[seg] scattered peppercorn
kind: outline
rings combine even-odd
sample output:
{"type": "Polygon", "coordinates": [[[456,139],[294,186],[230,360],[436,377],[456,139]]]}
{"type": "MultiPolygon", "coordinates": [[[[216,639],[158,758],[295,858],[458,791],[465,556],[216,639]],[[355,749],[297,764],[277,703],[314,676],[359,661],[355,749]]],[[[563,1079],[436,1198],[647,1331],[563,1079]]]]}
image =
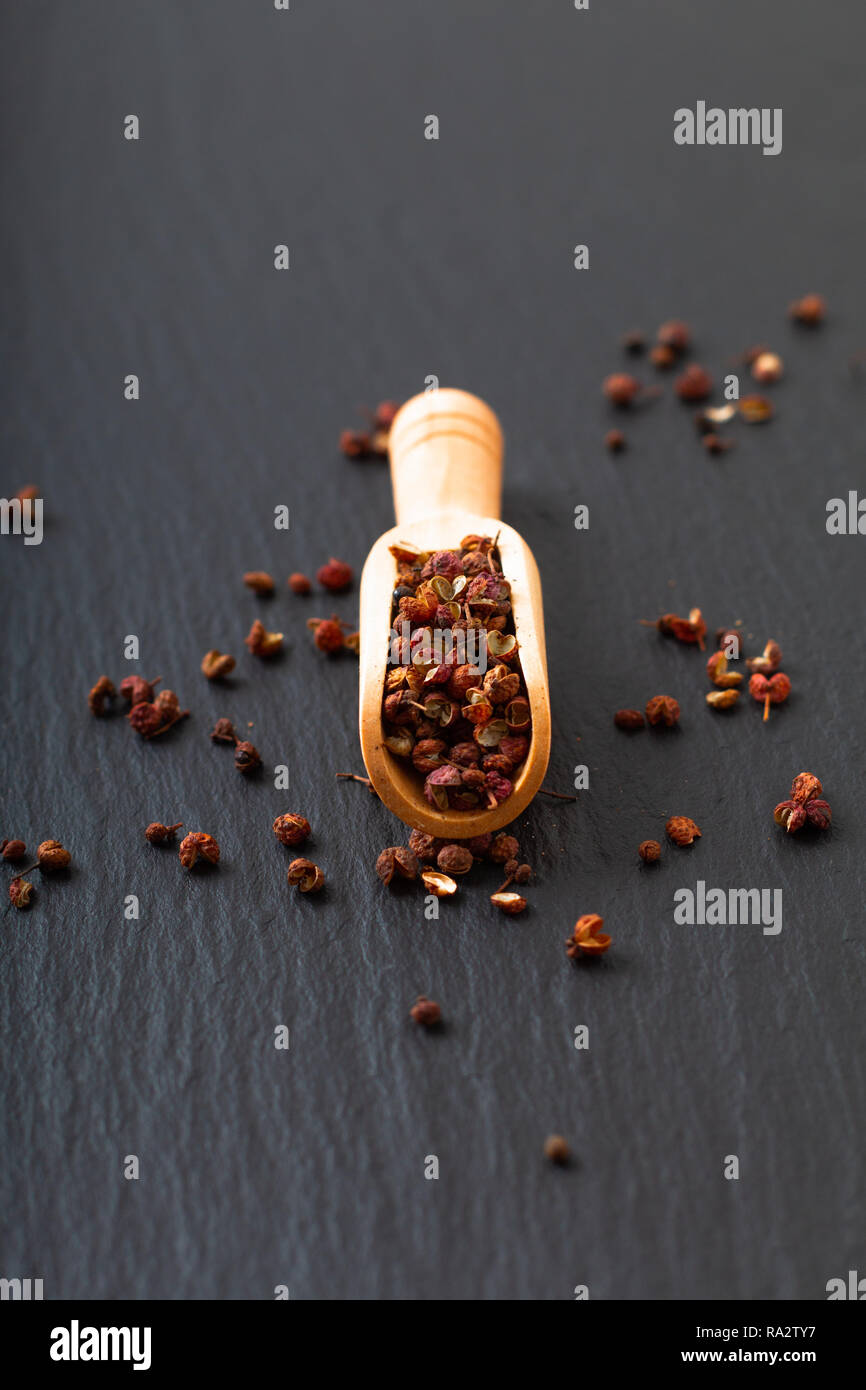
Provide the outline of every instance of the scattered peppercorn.
{"type": "Polygon", "coordinates": [[[674,843],[680,846],[686,846],[692,844],[695,839],[701,837],[701,832],[696,823],[690,818],[682,816],[674,816],[667,821],[665,828],[668,835],[674,843]]]}
{"type": "Polygon", "coordinates": [[[646,720],[652,726],[663,725],[670,727],[674,726],[679,721],[680,709],[678,703],[674,698],[667,695],[657,695],[648,701],[646,707],[646,720]]]}
{"type": "Polygon", "coordinates": [[[4,839],[0,845],[0,853],[6,862],[17,862],[24,858],[26,854],[26,846],[25,842],[19,839],[4,839]]]}
{"type": "Polygon", "coordinates": [[[276,587],[272,576],[265,572],[256,571],[254,572],[246,572],[243,576],[243,583],[259,596],[272,595],[276,587]]]}
{"type": "Polygon", "coordinates": [[[629,730],[645,729],[645,721],[643,713],[639,710],[627,709],[618,710],[614,715],[614,723],[619,728],[629,730]]]}
{"type": "Polygon", "coordinates": [[[746,664],[750,671],[769,676],[778,669],[782,658],[782,652],[778,643],[771,639],[765,646],[762,655],[758,657],[747,659],[746,664]]]}
{"type": "Polygon", "coordinates": [[[429,869],[423,869],[421,873],[422,881],[429,892],[438,897],[446,897],[453,896],[457,891],[457,884],[455,880],[441,871],[429,869]]]}
{"type": "Polygon", "coordinates": [[[637,379],[630,375],[623,373],[614,373],[605,378],[602,388],[604,394],[611,403],[619,407],[626,407],[632,404],[641,391],[641,384],[637,379]]]}
{"type": "Polygon", "coordinates": [[[244,640],[249,650],[253,655],[263,658],[269,658],[273,656],[280,650],[283,639],[283,633],[267,631],[259,619],[253,622],[249,633],[244,640]]]}
{"type": "Polygon", "coordinates": [[[378,404],[374,413],[374,424],[376,429],[388,433],[391,428],[394,419],[400,408],[400,404],[392,400],[386,400],[378,404]]]}
{"type": "Polygon", "coordinates": [[[775,352],[763,351],[754,358],[751,364],[751,373],[754,379],[762,384],[769,384],[777,382],[783,375],[783,365],[782,360],[775,352]]]}
{"type": "Polygon", "coordinates": [[[733,707],[739,701],[740,691],[734,688],[726,688],[717,690],[707,693],[705,697],[706,703],[715,709],[721,710],[733,707]]]}
{"type": "Polygon", "coordinates": [[[632,330],[625,334],[622,339],[622,346],[625,351],[634,355],[638,355],[644,351],[646,344],[646,340],[644,334],[637,330],[632,330]]]}
{"type": "Polygon", "coordinates": [[[728,671],[728,656],[723,650],[719,650],[709,656],[706,667],[707,673],[714,685],[723,690],[739,686],[743,679],[742,673],[728,671]]]}
{"type": "Polygon", "coordinates": [[[440,1025],[442,1016],[440,1005],[436,1002],[420,995],[411,1009],[409,1016],[415,1024],[427,1028],[440,1025]]]}
{"type": "Polygon", "coordinates": [[[802,772],[793,779],[790,795],[795,802],[803,804],[815,797],[820,797],[823,790],[822,783],[815,775],[808,772],[802,772]]]}
{"type": "Polygon", "coordinates": [[[17,909],[25,909],[30,903],[34,888],[32,883],[20,877],[15,877],[10,882],[8,891],[11,904],[17,909]]]}
{"type": "Polygon", "coordinates": [[[189,713],[186,711],[181,713],[177,694],[173,691],[166,688],[157,693],[153,702],[160,711],[165,720],[171,719],[172,721],[189,713]]]}
{"type": "Polygon", "coordinates": [[[620,452],[624,450],[626,446],[626,439],[625,434],[620,430],[614,429],[607,432],[604,441],[605,445],[610,452],[620,452]]]}
{"type": "Polygon", "coordinates": [[[711,376],[705,369],[697,364],[693,363],[688,365],[680,376],[675,381],[674,388],[680,399],[686,402],[698,402],[706,399],[712,394],[713,384],[711,376]]]}
{"type": "Polygon", "coordinates": [[[758,395],[749,395],[740,399],[738,403],[738,410],[743,419],[750,424],[761,424],[769,420],[774,415],[774,408],[772,403],[768,398],[758,395]]]}
{"type": "Polygon", "coordinates": [[[71,861],[71,855],[59,841],[51,839],[42,842],[37,848],[37,858],[40,868],[51,870],[66,869],[71,861]]]}
{"type": "Polygon", "coordinates": [[[570,1149],[565,1139],[560,1135],[550,1135],[544,1142],[544,1156],[552,1163],[558,1166],[566,1166],[570,1158],[570,1149]]]}
{"type": "Polygon", "coordinates": [[[662,323],[657,331],[656,340],[658,344],[671,348],[674,352],[681,354],[687,351],[691,344],[691,334],[688,326],[684,321],[673,320],[662,323]]]}
{"type": "Polygon", "coordinates": [[[317,572],[317,580],[321,586],[333,592],[341,592],[349,587],[353,578],[352,568],[344,562],[332,557],[329,562],[321,567],[317,572]]]}
{"type": "Polygon", "coordinates": [[[509,860],[519,858],[519,843],[515,837],[504,832],[500,832],[493,838],[488,851],[488,857],[495,863],[506,864],[509,860]]]}
{"type": "Polygon", "coordinates": [[[660,370],[667,370],[673,366],[678,360],[678,354],[671,346],[663,344],[656,344],[651,349],[649,355],[649,359],[652,365],[660,370]]]}
{"type": "Polygon", "coordinates": [[[141,703],[153,703],[155,687],[161,682],[162,677],[149,681],[138,675],[130,675],[120,682],[119,694],[133,707],[141,703]]]}
{"type": "Polygon", "coordinates": [[[220,858],[220,847],[212,835],[204,832],[190,832],[182,840],[179,847],[179,858],[182,866],[188,869],[194,866],[199,858],[210,864],[217,864],[220,858]]]}
{"type": "Polygon", "coordinates": [[[304,596],[310,594],[312,586],[311,582],[307,576],[300,572],[294,572],[288,578],[287,583],[292,592],[297,595],[304,596]]]}
{"type": "Polygon", "coordinates": [[[216,722],[209,736],[213,741],[231,744],[236,744],[238,740],[233,724],[227,717],[220,717],[216,722]]]}
{"type": "Polygon", "coordinates": [[[764,704],[763,722],[767,721],[769,717],[769,709],[771,704],[780,704],[787,700],[791,691],[791,682],[785,673],[777,672],[768,679],[762,673],[756,673],[751,676],[749,683],[749,692],[753,699],[764,704]]]}
{"type": "Polygon", "coordinates": [[[368,456],[371,452],[371,441],[368,433],[358,430],[344,429],[340,435],[339,446],[344,455],[350,458],[359,458],[368,456]]]}
{"type": "Polygon", "coordinates": [[[420,830],[414,829],[409,836],[409,847],[419,860],[428,864],[435,863],[437,854],[442,846],[442,841],[420,830]]]}
{"type": "Polygon", "coordinates": [[[91,712],[94,716],[102,716],[105,712],[105,704],[107,700],[113,700],[117,693],[114,685],[107,676],[102,675],[91,689],[88,699],[88,705],[91,712]]]}
{"type": "Polygon", "coordinates": [[[663,614],[657,620],[640,620],[642,625],[654,627],[664,636],[672,636],[677,640],[687,644],[697,644],[702,651],[705,645],[706,624],[703,618],[700,608],[692,608],[687,619],[672,613],[663,614]]]}
{"type": "Polygon", "coordinates": [[[296,846],[306,841],[311,833],[311,828],[307,819],[298,813],[286,813],[277,817],[273,823],[273,831],[277,839],[283,844],[289,846],[296,846]]]}
{"type": "Polygon", "coordinates": [[[418,877],[420,866],[416,855],[406,847],[400,846],[386,848],[379,854],[376,864],[376,872],[383,884],[388,887],[394,878],[412,880],[418,877]]]}
{"type": "Polygon", "coordinates": [[[307,619],[307,625],[314,634],[314,643],[318,649],[328,654],[332,654],[343,649],[346,644],[344,629],[347,625],[342,623],[336,615],[330,619],[307,619]]]}
{"type": "Polygon", "coordinates": [[[153,844],[166,844],[173,838],[176,830],[182,827],[183,823],[181,822],[168,826],[158,822],[153,822],[146,827],[145,834],[147,841],[153,844]]]}
{"type": "Polygon", "coordinates": [[[259,752],[250,741],[239,741],[235,746],[234,761],[235,767],[243,773],[250,773],[261,766],[261,758],[259,752]]]}
{"type": "Polygon", "coordinates": [[[577,920],[572,935],[566,942],[566,953],[571,960],[581,957],[596,957],[606,952],[611,944],[611,937],[601,931],[604,919],[596,914],[584,914],[577,920]]]}
{"type": "Polygon", "coordinates": [[[440,849],[437,856],[437,864],[440,869],[450,875],[467,873],[473,866],[474,860],[471,851],[461,844],[447,844],[440,849]]]}
{"type": "Polygon", "coordinates": [[[655,863],[659,861],[661,853],[661,847],[658,841],[652,840],[648,840],[641,843],[638,848],[639,857],[646,863],[655,863]]]}
{"type": "Polygon", "coordinates": [[[823,322],[826,312],[825,300],[821,295],[812,293],[794,301],[789,307],[789,315],[795,321],[803,325],[813,327],[823,322]]]}
{"type": "Polygon", "coordinates": [[[516,892],[498,891],[490,896],[490,902],[506,915],[517,915],[523,912],[527,906],[527,900],[516,892]]]}
{"type": "Polygon", "coordinates": [[[323,872],[315,863],[303,858],[293,860],[287,871],[287,880],[290,885],[297,886],[302,893],[317,893],[324,887],[325,879],[323,872]]]}
{"type": "Polygon", "coordinates": [[[221,653],[216,649],[211,649],[204,656],[201,663],[201,670],[209,680],[221,679],[230,673],[235,667],[235,659],[230,655],[221,653]]]}
{"type": "Polygon", "coordinates": [[[735,441],[724,437],[714,432],[708,432],[703,434],[702,439],[703,446],[707,452],[714,455],[718,455],[727,451],[735,447],[735,441]]]}

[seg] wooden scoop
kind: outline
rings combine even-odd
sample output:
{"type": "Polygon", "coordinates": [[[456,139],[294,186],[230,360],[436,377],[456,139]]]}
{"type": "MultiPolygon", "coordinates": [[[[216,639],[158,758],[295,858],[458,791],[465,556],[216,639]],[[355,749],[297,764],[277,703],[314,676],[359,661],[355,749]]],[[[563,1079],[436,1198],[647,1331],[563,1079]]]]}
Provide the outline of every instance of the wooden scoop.
{"type": "Polygon", "coordinates": [[[360,737],[363,757],[370,780],[383,803],[409,826],[448,840],[469,838],[508,825],[525,809],[543,781],[549,759],[551,727],[540,579],[532,553],[516,531],[500,522],[503,437],[498,418],[484,402],[466,391],[441,389],[412,398],[397,412],[390,435],[391,478],[397,524],[374,543],[362,572],[360,598],[360,737]],[[514,624],[531,711],[532,730],[529,754],[516,775],[512,795],[491,809],[439,811],[425,799],[422,779],[409,760],[396,756],[383,746],[382,702],[391,631],[392,596],[396,581],[396,562],[388,547],[401,542],[426,551],[454,548],[470,533],[496,537],[504,577],[510,582],[514,624]]]}

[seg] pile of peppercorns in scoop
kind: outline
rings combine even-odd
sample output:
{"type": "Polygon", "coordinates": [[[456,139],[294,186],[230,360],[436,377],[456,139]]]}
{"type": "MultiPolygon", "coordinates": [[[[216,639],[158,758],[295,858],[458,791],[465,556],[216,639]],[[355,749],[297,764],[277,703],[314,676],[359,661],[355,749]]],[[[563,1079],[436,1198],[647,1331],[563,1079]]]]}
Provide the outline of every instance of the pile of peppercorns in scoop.
{"type": "Polygon", "coordinates": [[[512,795],[514,774],[525,760],[530,746],[531,715],[511,617],[510,585],[501,570],[494,539],[477,535],[464,536],[459,548],[426,553],[405,544],[390,547],[398,565],[392,615],[393,630],[382,704],[384,746],[396,756],[409,759],[424,782],[424,796],[438,810],[490,809],[512,795]]]}

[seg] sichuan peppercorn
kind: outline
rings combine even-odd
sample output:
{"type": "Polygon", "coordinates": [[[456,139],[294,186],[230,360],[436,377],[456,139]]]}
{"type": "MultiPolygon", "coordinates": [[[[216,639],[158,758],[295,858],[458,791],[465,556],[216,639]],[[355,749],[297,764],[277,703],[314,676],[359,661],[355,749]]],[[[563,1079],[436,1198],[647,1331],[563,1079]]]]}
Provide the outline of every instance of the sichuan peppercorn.
{"type": "Polygon", "coordinates": [[[138,675],[131,675],[120,681],[119,694],[133,707],[141,703],[151,703],[154,699],[154,689],[160,682],[162,678],[157,678],[151,681],[146,680],[138,675]]]}
{"type": "Polygon", "coordinates": [[[311,828],[307,819],[298,813],[286,813],[277,817],[273,823],[273,831],[277,839],[284,845],[293,846],[299,845],[308,839],[311,833],[311,828]]]}
{"type": "Polygon", "coordinates": [[[659,842],[652,840],[648,840],[641,843],[638,849],[639,856],[645,863],[656,863],[660,859],[661,849],[659,842]]]}
{"type": "Polygon", "coordinates": [[[293,860],[287,871],[287,880],[290,885],[297,886],[302,893],[315,893],[321,891],[325,883],[325,878],[321,869],[313,862],[303,858],[293,860]]]}
{"type": "Polygon", "coordinates": [[[769,717],[769,708],[771,704],[779,704],[787,700],[791,690],[791,682],[785,673],[777,672],[768,679],[762,674],[756,673],[751,676],[749,683],[749,692],[753,699],[764,704],[763,722],[767,721],[769,717]]]}
{"type": "Polygon", "coordinates": [[[8,891],[11,904],[17,909],[25,909],[30,903],[34,888],[32,883],[20,877],[15,877],[10,882],[8,891]]]}
{"type": "Polygon", "coordinates": [[[488,851],[488,856],[493,862],[504,864],[511,859],[517,859],[519,855],[519,843],[515,837],[501,832],[494,836],[488,851]]]}
{"type": "Polygon", "coordinates": [[[216,649],[211,649],[204,656],[201,663],[201,669],[204,675],[210,680],[221,679],[230,673],[235,667],[235,659],[231,656],[220,652],[216,649]]]}
{"type": "Polygon", "coordinates": [[[233,744],[237,743],[237,736],[233,725],[227,717],[222,717],[217,720],[213,729],[210,734],[210,737],[213,741],[233,744]]]}
{"type": "Polygon", "coordinates": [[[665,695],[657,695],[648,701],[646,707],[646,720],[651,725],[664,725],[668,727],[674,726],[679,721],[680,708],[677,701],[672,697],[665,695]]]}
{"type": "Polygon", "coordinates": [[[235,748],[234,759],[235,768],[244,773],[252,772],[261,766],[261,758],[259,752],[251,742],[245,740],[237,743],[235,748]]]}
{"type": "Polygon", "coordinates": [[[674,388],[680,399],[686,402],[696,402],[706,399],[711,395],[713,387],[712,378],[706,370],[697,364],[691,363],[675,381],[674,388]]]}
{"type": "Polygon", "coordinates": [[[339,446],[343,454],[350,458],[358,458],[367,456],[371,451],[371,441],[369,436],[365,431],[346,429],[340,433],[339,446]]]}
{"type": "Polygon", "coordinates": [[[314,643],[319,650],[330,654],[342,649],[344,645],[343,627],[339,619],[335,617],[328,620],[308,619],[307,624],[314,634],[314,643]]]}
{"type": "Polygon", "coordinates": [[[444,846],[439,850],[436,861],[439,868],[450,875],[467,873],[472,867],[474,860],[471,851],[461,844],[449,844],[444,846]]]}
{"type": "Polygon", "coordinates": [[[292,592],[297,595],[304,596],[310,594],[312,586],[311,582],[307,576],[300,572],[294,572],[288,578],[287,583],[292,592]]]}
{"type": "Polygon", "coordinates": [[[348,588],[352,582],[353,574],[352,568],[344,562],[332,557],[330,561],[317,571],[317,580],[321,586],[333,592],[340,592],[348,588]]]}
{"type": "Polygon", "coordinates": [[[264,658],[272,657],[280,650],[283,639],[283,633],[267,631],[259,619],[253,622],[249,633],[244,640],[248,648],[253,655],[264,658]]]}
{"type": "Polygon", "coordinates": [[[583,957],[595,957],[605,953],[610,947],[612,938],[601,931],[604,919],[597,914],[584,914],[576,922],[572,935],[565,943],[567,956],[572,959],[583,957]]]}
{"type": "Polygon", "coordinates": [[[701,831],[691,818],[676,815],[668,820],[665,827],[667,833],[673,842],[680,846],[686,846],[692,844],[695,839],[701,837],[701,831]]]}
{"type": "Polygon", "coordinates": [[[822,783],[815,775],[807,772],[802,772],[793,779],[790,795],[795,802],[802,804],[815,797],[820,797],[823,790],[822,783]]]}
{"type": "Polygon", "coordinates": [[[602,388],[604,394],[611,403],[620,407],[628,406],[634,401],[641,389],[640,382],[631,375],[624,373],[617,373],[609,375],[604,381],[602,388]]]}
{"type": "Polygon", "coordinates": [[[112,700],[117,693],[114,685],[108,677],[103,674],[89,692],[88,705],[91,713],[97,716],[102,716],[105,712],[105,704],[107,700],[112,700]]]}
{"type": "Polygon", "coordinates": [[[164,844],[169,842],[174,836],[176,830],[182,827],[183,823],[180,822],[170,826],[157,822],[153,822],[148,825],[145,830],[145,836],[148,842],[155,844],[164,844]]]}
{"type": "Polygon", "coordinates": [[[71,861],[71,855],[58,840],[45,840],[37,847],[37,858],[40,868],[54,870],[67,868],[71,861]]]}
{"type": "Polygon", "coordinates": [[[275,588],[274,580],[270,574],[260,571],[246,572],[243,576],[243,583],[259,596],[273,595],[275,588]]]}
{"type": "Polygon", "coordinates": [[[24,858],[26,854],[26,846],[25,842],[19,839],[4,839],[0,845],[0,853],[6,862],[17,862],[24,858]]]}
{"type": "Polygon", "coordinates": [[[558,1166],[566,1166],[570,1158],[570,1149],[565,1139],[560,1135],[549,1135],[545,1141],[543,1151],[546,1158],[552,1163],[558,1166]]]}
{"type": "Polygon", "coordinates": [[[179,847],[179,858],[182,866],[188,869],[194,866],[200,858],[210,864],[217,864],[220,858],[220,848],[218,843],[211,834],[203,832],[190,832],[182,840],[179,847]]]}
{"type": "Polygon", "coordinates": [[[614,716],[614,723],[619,728],[630,730],[644,729],[645,725],[644,714],[638,710],[624,709],[616,712],[614,716]]]}
{"type": "Polygon", "coordinates": [[[615,429],[607,432],[604,439],[605,445],[610,452],[620,452],[624,450],[626,446],[626,436],[621,430],[615,429]]]}
{"type": "Polygon", "coordinates": [[[523,912],[527,906],[527,900],[516,892],[498,891],[490,896],[490,902],[506,915],[517,915],[523,912]]]}
{"type": "Polygon", "coordinates": [[[376,867],[377,874],[384,885],[388,886],[394,878],[411,880],[417,878],[420,868],[418,860],[412,851],[402,846],[388,848],[382,851],[377,858],[376,867]]]}
{"type": "Polygon", "coordinates": [[[789,308],[790,317],[800,324],[813,327],[823,322],[826,312],[825,300],[821,295],[812,293],[793,302],[789,308]]]}
{"type": "Polygon", "coordinates": [[[442,1015],[440,1006],[437,1002],[420,995],[410,1011],[410,1017],[415,1024],[427,1028],[433,1027],[440,1024],[442,1015]]]}

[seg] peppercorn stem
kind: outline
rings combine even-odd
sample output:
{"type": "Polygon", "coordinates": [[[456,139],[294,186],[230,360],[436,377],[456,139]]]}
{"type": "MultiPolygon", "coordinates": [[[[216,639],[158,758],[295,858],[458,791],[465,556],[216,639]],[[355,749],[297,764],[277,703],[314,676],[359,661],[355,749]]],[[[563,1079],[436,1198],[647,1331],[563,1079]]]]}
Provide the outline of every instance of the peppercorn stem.
{"type": "Polygon", "coordinates": [[[189,716],[189,710],[179,711],[171,720],[164,724],[158,729],[149,734],[144,735],[148,740],[161,734],[167,731],[182,719],[189,716]]]}
{"type": "Polygon", "coordinates": [[[560,793],[544,787],[543,786],[539,788],[539,793],[547,795],[558,799],[562,799],[571,802],[576,802],[578,798],[574,796],[560,793]]]}
{"type": "Polygon", "coordinates": [[[767,695],[764,702],[764,707],[763,722],[767,722],[769,717],[769,712],[771,700],[771,696],[767,695]]]}
{"type": "Polygon", "coordinates": [[[338,773],[334,776],[339,780],[353,780],[367,787],[370,792],[377,795],[370,779],[354,773],[338,773]]]}

